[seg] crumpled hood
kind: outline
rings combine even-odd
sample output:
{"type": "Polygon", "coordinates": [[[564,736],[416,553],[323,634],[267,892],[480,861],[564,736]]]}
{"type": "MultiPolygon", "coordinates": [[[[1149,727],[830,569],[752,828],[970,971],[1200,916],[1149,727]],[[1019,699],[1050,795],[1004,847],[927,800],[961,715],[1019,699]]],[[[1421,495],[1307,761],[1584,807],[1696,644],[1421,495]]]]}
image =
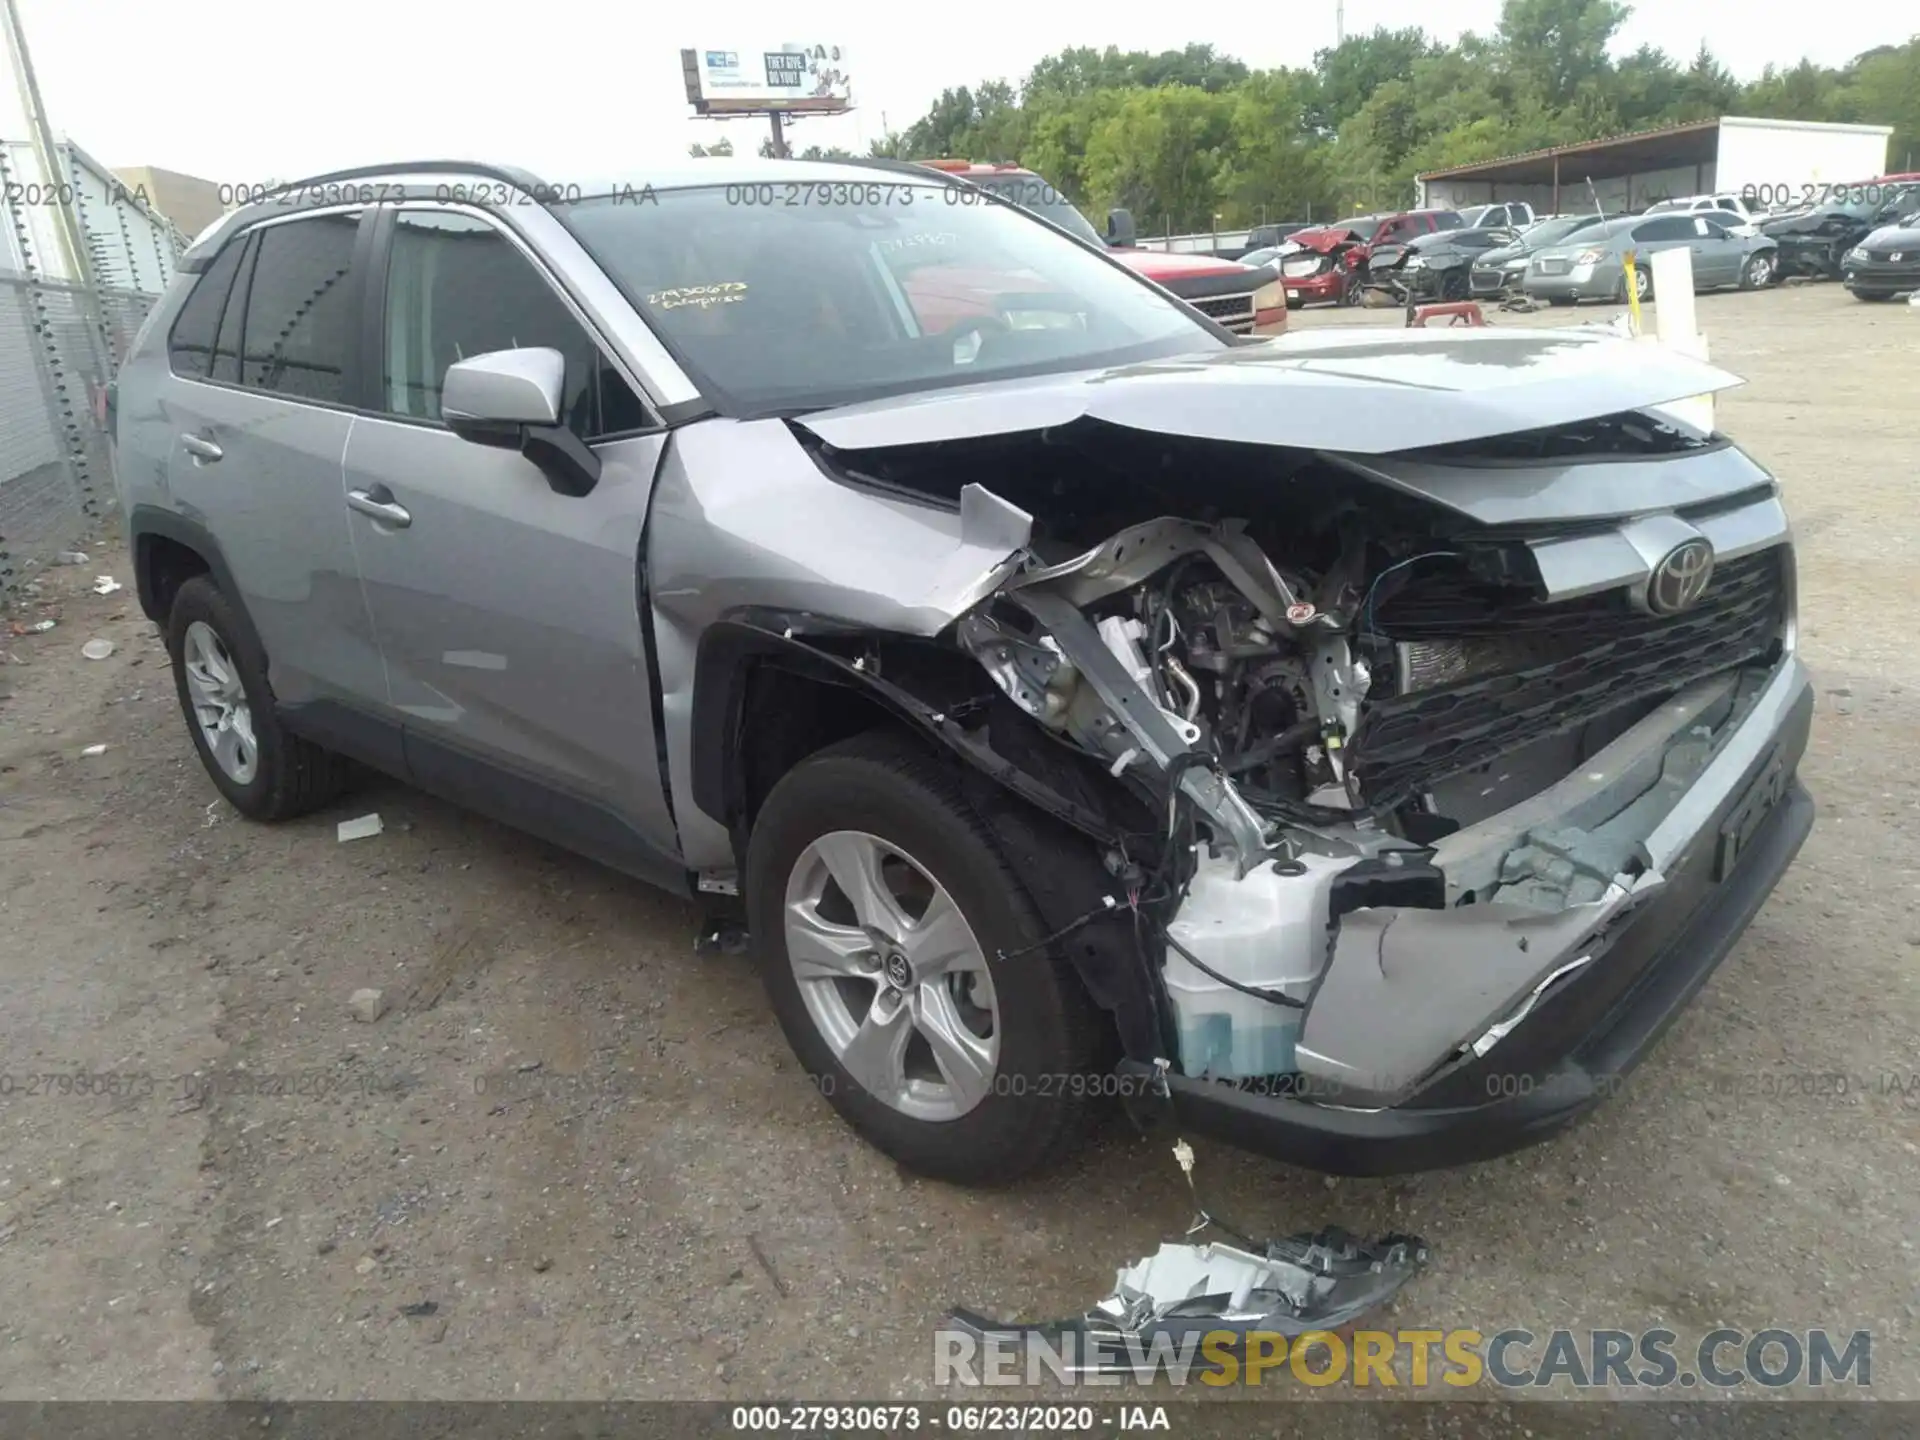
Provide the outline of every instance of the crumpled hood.
{"type": "Polygon", "coordinates": [[[1148,432],[1204,439],[1378,455],[1542,428],[1712,393],[1744,383],[1731,374],[1660,347],[1575,331],[1488,329],[1448,335],[1406,331],[1310,331],[1191,357],[929,391],[812,413],[794,422],[837,449],[858,450],[1016,433],[1058,427],[1085,418],[1148,432]]]}
{"type": "MultiPolygon", "coordinates": [[[[1817,208],[1797,213],[1773,218],[1760,222],[1759,227],[1761,233],[1771,236],[1793,235],[1817,231],[1827,221],[1841,212],[1817,208]]],[[[1855,226],[1864,226],[1867,222],[1841,215],[1855,226]]]]}
{"type": "Polygon", "coordinates": [[[1342,244],[1363,243],[1363,237],[1349,229],[1324,228],[1295,232],[1286,237],[1286,241],[1305,249],[1309,249],[1322,253],[1329,253],[1342,244]]]}

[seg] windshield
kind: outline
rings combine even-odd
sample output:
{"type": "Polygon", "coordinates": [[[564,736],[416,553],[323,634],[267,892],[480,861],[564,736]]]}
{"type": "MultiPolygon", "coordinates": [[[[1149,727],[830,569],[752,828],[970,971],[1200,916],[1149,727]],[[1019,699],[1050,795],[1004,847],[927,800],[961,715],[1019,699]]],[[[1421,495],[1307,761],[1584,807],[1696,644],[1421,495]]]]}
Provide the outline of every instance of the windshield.
{"type": "Polygon", "coordinates": [[[1108,366],[1225,348],[1229,341],[1185,307],[1122,268],[993,198],[948,183],[894,181],[806,183],[797,190],[821,192],[815,203],[786,203],[792,185],[717,185],[584,200],[557,212],[699,386],[729,414],[748,416],[820,408],[889,394],[1017,376],[1108,366]]]}
{"type": "Polygon", "coordinates": [[[968,178],[993,193],[1040,216],[1079,238],[1098,245],[1104,245],[1104,240],[1082,213],[1048,183],[1036,175],[1027,174],[995,178],[968,178]]]}

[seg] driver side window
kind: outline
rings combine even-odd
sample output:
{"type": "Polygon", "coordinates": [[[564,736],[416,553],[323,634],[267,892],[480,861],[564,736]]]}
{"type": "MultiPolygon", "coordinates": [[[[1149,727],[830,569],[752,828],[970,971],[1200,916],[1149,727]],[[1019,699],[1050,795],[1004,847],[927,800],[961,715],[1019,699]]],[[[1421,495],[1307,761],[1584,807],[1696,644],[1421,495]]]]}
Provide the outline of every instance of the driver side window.
{"type": "Polygon", "coordinates": [[[532,262],[493,223],[465,213],[422,209],[397,212],[389,255],[383,333],[383,408],[393,415],[438,422],[446,372],[453,363],[484,353],[522,347],[551,347],[566,357],[562,421],[584,441],[650,427],[646,407],[532,262]]]}

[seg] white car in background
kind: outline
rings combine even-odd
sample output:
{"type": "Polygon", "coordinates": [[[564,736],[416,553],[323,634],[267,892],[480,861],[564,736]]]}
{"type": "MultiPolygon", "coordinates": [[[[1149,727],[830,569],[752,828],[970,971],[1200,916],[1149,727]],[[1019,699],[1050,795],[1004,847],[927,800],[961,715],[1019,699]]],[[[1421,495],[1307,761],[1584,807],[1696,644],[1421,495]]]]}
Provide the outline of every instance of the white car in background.
{"type": "Polygon", "coordinates": [[[1731,193],[1714,194],[1672,198],[1655,203],[1647,208],[1646,214],[1676,213],[1726,215],[1737,217],[1737,223],[1729,227],[1736,234],[1752,234],[1760,215],[1738,195],[1731,193]]]}

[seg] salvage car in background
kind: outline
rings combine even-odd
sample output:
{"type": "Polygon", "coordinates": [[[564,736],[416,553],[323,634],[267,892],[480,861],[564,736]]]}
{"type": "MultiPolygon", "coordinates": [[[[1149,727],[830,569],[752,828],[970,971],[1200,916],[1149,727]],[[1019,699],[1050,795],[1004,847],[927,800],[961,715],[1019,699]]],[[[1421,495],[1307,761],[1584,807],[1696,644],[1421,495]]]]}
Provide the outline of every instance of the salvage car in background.
{"type": "Polygon", "coordinates": [[[1397,246],[1435,231],[1461,228],[1461,218],[1453,211],[1431,209],[1356,216],[1325,226],[1299,231],[1287,237],[1286,245],[1296,247],[1282,266],[1289,309],[1316,302],[1354,303],[1363,284],[1373,250],[1383,246],[1397,246]],[[1285,266],[1298,262],[1290,272],[1285,266]]]}
{"type": "Polygon", "coordinates": [[[249,818],[280,821],[325,806],[350,780],[349,756],[666,888],[739,909],[777,1019],[824,1100],[903,1166],[966,1184],[1009,1180],[1071,1149],[1092,1096],[1132,1094],[1196,1131],[1331,1171],[1380,1173],[1458,1163],[1537,1142],[1610,1092],[1732,946],[1809,833],[1813,807],[1795,777],[1814,707],[1796,643],[1791,535],[1774,478],[1727,440],[1660,417],[1657,407],[1739,382],[1674,352],[1571,331],[1329,329],[1268,343],[1236,338],[1104,253],[944,175],[797,161],[701,161],[612,183],[551,186],[521,172],[433,161],[316,177],[227,215],[196,240],[119,374],[110,441],[143,611],[164,629],[186,731],[216,791],[249,818]],[[820,187],[821,204],[739,206],[759,187],[820,187]]]}
{"type": "Polygon", "coordinates": [[[1840,279],[1845,258],[1870,232],[1899,218],[1903,213],[1920,205],[1920,184],[1905,183],[1887,186],[1837,187],[1847,195],[1803,210],[1763,221],[1759,230],[1779,246],[1780,274],[1840,279]]]}
{"type": "Polygon", "coordinates": [[[1902,292],[1920,291],[1920,209],[1895,222],[1874,230],[1844,256],[1842,264],[1843,279],[1847,289],[1859,299],[1865,301],[1885,301],[1902,292]]]}
{"type": "Polygon", "coordinates": [[[1103,234],[1060,192],[1039,175],[1018,165],[952,160],[914,162],[890,162],[888,169],[906,163],[958,176],[982,190],[1027,210],[1088,244],[1108,249],[1118,262],[1162,286],[1212,320],[1237,334],[1269,336],[1284,333],[1287,323],[1286,306],[1278,287],[1259,270],[1230,259],[1139,248],[1134,243],[1132,216],[1121,210],[1111,211],[1103,234]]]}
{"type": "Polygon", "coordinates": [[[1631,252],[1637,259],[1633,277],[1640,300],[1654,295],[1648,257],[1662,250],[1683,247],[1691,249],[1695,290],[1734,286],[1749,290],[1770,284],[1776,276],[1776,243],[1763,234],[1740,234],[1717,215],[1702,213],[1668,213],[1623,218],[1581,232],[1568,241],[1533,252],[1522,285],[1526,295],[1564,306],[1587,298],[1625,302],[1627,282],[1624,259],[1631,252]]]}
{"type": "Polygon", "coordinates": [[[1405,244],[1376,246],[1368,260],[1365,283],[1367,288],[1387,293],[1396,303],[1411,303],[1423,300],[1460,300],[1470,295],[1470,268],[1483,253],[1514,244],[1517,235],[1511,229],[1450,229],[1418,237],[1405,244]]]}
{"type": "Polygon", "coordinates": [[[1609,217],[1598,213],[1550,218],[1538,222],[1519,233],[1511,243],[1485,250],[1474,258],[1470,273],[1471,293],[1477,297],[1495,295],[1520,288],[1531,256],[1536,251],[1567,240],[1584,231],[1605,223],[1609,217]]]}

